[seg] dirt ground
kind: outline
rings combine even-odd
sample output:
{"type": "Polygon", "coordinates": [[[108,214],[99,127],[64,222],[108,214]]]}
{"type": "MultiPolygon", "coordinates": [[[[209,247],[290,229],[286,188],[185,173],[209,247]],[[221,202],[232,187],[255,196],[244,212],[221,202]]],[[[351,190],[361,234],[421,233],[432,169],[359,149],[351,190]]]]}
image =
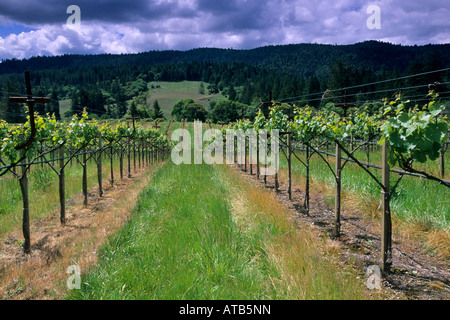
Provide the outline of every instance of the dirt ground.
{"type": "MultiPolygon", "coordinates": [[[[338,250],[340,258],[345,263],[352,262],[356,268],[366,271],[369,266],[380,265],[380,250],[381,244],[379,223],[366,217],[355,209],[347,210],[342,205],[341,212],[341,235],[337,238],[333,236],[334,232],[334,208],[326,203],[323,195],[313,189],[310,193],[310,212],[308,216],[304,207],[304,189],[298,185],[292,183],[292,199],[289,200],[287,189],[288,183],[279,178],[279,186],[276,197],[292,210],[297,217],[298,223],[307,224],[330,239],[338,250]]],[[[450,265],[447,258],[440,256],[431,256],[420,243],[403,234],[393,226],[393,242],[392,247],[393,262],[390,272],[382,274],[381,289],[390,299],[443,300],[450,299],[450,265]]],[[[235,169],[241,172],[243,176],[264,188],[268,188],[274,191],[274,176],[267,177],[265,185],[262,176],[258,181],[254,167],[252,176],[241,167],[235,165],[235,169]]]]}

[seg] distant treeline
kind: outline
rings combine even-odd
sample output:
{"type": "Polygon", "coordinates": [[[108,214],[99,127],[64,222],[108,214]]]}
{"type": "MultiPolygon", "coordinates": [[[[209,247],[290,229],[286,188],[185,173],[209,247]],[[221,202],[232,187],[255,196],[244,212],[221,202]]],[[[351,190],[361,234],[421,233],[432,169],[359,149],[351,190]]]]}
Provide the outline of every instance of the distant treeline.
{"type": "MultiPolygon", "coordinates": [[[[397,92],[386,89],[416,87],[401,92],[412,97],[424,96],[428,91],[428,84],[447,82],[450,78],[448,71],[396,81],[384,82],[386,80],[445,68],[450,65],[450,45],[435,45],[406,47],[372,41],[348,46],[316,45],[312,44],[265,47],[251,50],[211,49],[198,49],[187,51],[158,51],[129,55],[67,55],[59,57],[39,57],[26,60],[8,60],[0,63],[0,117],[9,121],[17,121],[23,111],[16,106],[9,105],[6,97],[25,93],[23,71],[27,69],[32,71],[32,88],[43,95],[73,100],[71,112],[79,112],[81,107],[87,107],[92,114],[122,117],[130,107],[127,102],[147,89],[147,83],[161,81],[201,81],[205,83],[205,92],[213,94],[220,92],[233,101],[248,105],[255,105],[270,99],[322,107],[328,102],[343,102],[345,92],[353,102],[373,101],[385,97],[391,97],[397,92]],[[381,83],[350,90],[323,95],[323,92],[373,82],[381,83]]],[[[448,91],[445,85],[438,88],[445,95],[448,91]]]]}

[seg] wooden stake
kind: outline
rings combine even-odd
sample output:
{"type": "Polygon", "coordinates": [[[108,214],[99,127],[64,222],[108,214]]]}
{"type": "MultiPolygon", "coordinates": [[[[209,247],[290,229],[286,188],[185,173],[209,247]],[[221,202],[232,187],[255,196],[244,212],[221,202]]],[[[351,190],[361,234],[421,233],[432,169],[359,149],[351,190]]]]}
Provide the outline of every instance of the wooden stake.
{"type": "Polygon", "coordinates": [[[257,164],[256,171],[258,181],[260,178],[260,167],[259,144],[259,133],[257,136],[257,142],[256,140],[257,148],[257,153],[256,155],[257,159],[256,161],[257,163],[256,166],[257,164]]]}
{"type": "Polygon", "coordinates": [[[382,270],[385,272],[389,271],[392,264],[392,227],[390,207],[390,180],[390,167],[388,163],[388,147],[385,142],[382,146],[382,183],[384,187],[382,191],[382,229],[381,242],[382,264],[382,270]]]}
{"type": "MultiPolygon", "coordinates": [[[[25,254],[31,254],[30,226],[30,217],[29,206],[28,185],[27,168],[24,164],[21,168],[22,168],[22,175],[19,180],[22,195],[23,205],[23,213],[22,230],[24,238],[23,249],[25,254]]],[[[27,163],[24,159],[23,164],[27,163]]]]}
{"type": "Polygon", "coordinates": [[[335,178],[335,236],[338,237],[340,236],[341,218],[341,151],[339,147],[340,146],[336,144],[336,154],[335,173],[336,177],[335,178]]]}
{"type": "Polygon", "coordinates": [[[128,164],[127,162],[128,170],[128,178],[131,178],[131,148],[130,137],[127,137],[127,156],[128,164]]]}
{"type": "Polygon", "coordinates": [[[113,163],[113,149],[111,145],[110,150],[110,178],[111,186],[114,186],[114,180],[113,163]]]}
{"type": "Polygon", "coordinates": [[[444,144],[440,153],[439,162],[439,168],[440,176],[443,180],[445,177],[445,161],[444,163],[445,154],[447,146],[446,142],[444,142],[444,144]]]}
{"type": "Polygon", "coordinates": [[[99,189],[99,197],[102,197],[103,195],[102,182],[102,150],[101,152],[102,146],[102,139],[101,134],[99,134],[98,141],[98,147],[100,151],[99,152],[97,166],[97,173],[99,189]]]}
{"type": "Polygon", "coordinates": [[[120,152],[119,164],[120,174],[120,179],[123,180],[123,150],[121,147],[120,152]]]}
{"type": "Polygon", "coordinates": [[[86,150],[83,155],[83,166],[82,164],[83,170],[82,184],[83,196],[84,200],[83,203],[86,208],[88,205],[88,199],[87,180],[87,160],[86,150]]]}
{"type": "Polygon", "coordinates": [[[288,170],[288,192],[289,200],[292,200],[292,185],[291,166],[291,135],[289,132],[287,135],[287,146],[288,144],[287,152],[288,170]]]}
{"type": "Polygon", "coordinates": [[[305,206],[307,216],[309,217],[310,213],[310,151],[309,146],[306,146],[306,178],[305,195],[304,208],[305,206]]]}
{"type": "Polygon", "coordinates": [[[60,166],[59,179],[59,189],[60,209],[60,221],[62,225],[65,225],[66,221],[65,212],[65,180],[64,159],[64,146],[61,146],[59,150],[59,156],[60,158],[59,162],[60,166]]]}

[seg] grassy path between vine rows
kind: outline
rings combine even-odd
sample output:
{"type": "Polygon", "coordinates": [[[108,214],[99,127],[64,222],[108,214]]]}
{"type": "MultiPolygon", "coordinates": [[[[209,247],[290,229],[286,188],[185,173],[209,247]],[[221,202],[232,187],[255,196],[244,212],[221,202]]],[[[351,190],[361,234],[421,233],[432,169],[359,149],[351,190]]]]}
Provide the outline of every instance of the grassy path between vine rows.
{"type": "Polygon", "coordinates": [[[350,263],[344,264],[339,262],[328,239],[302,226],[296,225],[294,217],[270,192],[258,187],[243,178],[229,166],[187,165],[176,166],[169,162],[158,171],[141,194],[127,224],[110,238],[99,252],[98,263],[88,270],[83,270],[81,289],[71,291],[66,298],[73,299],[330,299],[357,299],[380,298],[379,293],[369,292],[365,286],[362,271],[355,270],[350,263]]]}

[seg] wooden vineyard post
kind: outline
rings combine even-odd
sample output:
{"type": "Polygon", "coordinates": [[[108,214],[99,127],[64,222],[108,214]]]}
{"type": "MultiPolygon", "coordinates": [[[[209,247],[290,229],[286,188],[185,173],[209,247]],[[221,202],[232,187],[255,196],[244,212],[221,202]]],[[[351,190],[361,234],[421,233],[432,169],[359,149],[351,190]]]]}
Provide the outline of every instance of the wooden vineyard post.
{"type": "Polygon", "coordinates": [[[134,140],[133,141],[133,169],[135,173],[136,171],[136,144],[134,140]]]}
{"type": "Polygon", "coordinates": [[[87,160],[86,149],[83,153],[83,166],[82,164],[83,170],[82,184],[83,198],[84,199],[83,202],[84,206],[87,207],[88,205],[88,199],[87,180],[87,160]]]}
{"type": "Polygon", "coordinates": [[[336,144],[336,152],[335,175],[335,237],[339,237],[340,235],[341,219],[341,149],[340,149],[338,144],[336,144]]]}
{"type": "Polygon", "coordinates": [[[368,165],[370,162],[370,146],[371,142],[369,142],[365,148],[366,150],[366,161],[368,165]]]}
{"type": "Polygon", "coordinates": [[[128,174],[128,178],[131,178],[131,147],[130,138],[128,135],[127,140],[127,164],[128,174]]]}
{"type": "Polygon", "coordinates": [[[247,172],[247,155],[248,157],[247,153],[248,149],[247,139],[244,135],[244,172],[247,172]]]}
{"type": "Polygon", "coordinates": [[[253,139],[251,143],[250,140],[251,139],[253,138],[249,138],[249,161],[250,171],[250,175],[253,175],[253,147],[254,141],[253,139]]]}
{"type": "Polygon", "coordinates": [[[148,165],[147,160],[147,147],[145,143],[143,146],[143,151],[142,156],[143,166],[146,167],[148,165]]]}
{"type": "Polygon", "coordinates": [[[123,150],[121,146],[119,152],[119,165],[120,175],[120,179],[123,180],[123,150]]]}
{"type": "Polygon", "coordinates": [[[291,155],[292,157],[291,148],[292,144],[291,143],[291,134],[289,131],[287,134],[287,152],[288,170],[288,192],[289,200],[292,200],[292,184],[291,165],[291,155]]]}
{"type": "Polygon", "coordinates": [[[306,147],[306,178],[305,195],[304,208],[305,206],[307,216],[309,217],[310,213],[310,149],[308,145],[306,147]]]}
{"type": "Polygon", "coordinates": [[[114,185],[114,179],[113,162],[113,148],[111,145],[110,150],[110,181],[112,188],[114,185]]]}
{"type": "Polygon", "coordinates": [[[146,165],[149,166],[149,144],[147,143],[145,147],[145,157],[146,165]]]}
{"type": "Polygon", "coordinates": [[[98,141],[98,146],[99,152],[97,166],[97,173],[99,189],[99,197],[103,197],[102,180],[102,139],[101,134],[99,134],[98,141]]]}
{"type": "Polygon", "coordinates": [[[265,161],[264,165],[265,171],[264,178],[264,182],[265,186],[267,183],[267,148],[264,154],[265,154],[265,161]]]}
{"type": "Polygon", "coordinates": [[[50,98],[44,97],[32,97],[31,79],[30,72],[25,70],[25,79],[26,85],[27,97],[9,97],[9,103],[26,103],[28,106],[29,119],[30,127],[31,131],[28,139],[25,143],[21,145],[16,147],[16,150],[22,150],[30,146],[34,140],[36,133],[35,118],[34,107],[36,103],[45,104],[50,103],[50,98]]]}
{"type": "Polygon", "coordinates": [[[137,148],[138,156],[138,167],[140,170],[141,166],[141,147],[139,143],[137,148]]]}
{"type": "Polygon", "coordinates": [[[256,147],[257,148],[256,153],[257,151],[256,155],[257,159],[256,160],[256,172],[257,178],[259,181],[260,177],[260,166],[259,143],[260,142],[259,138],[259,134],[257,134],[256,147]]]}
{"type": "Polygon", "coordinates": [[[59,176],[59,188],[60,210],[60,221],[62,225],[65,225],[66,221],[65,212],[65,179],[64,158],[64,146],[61,146],[59,150],[59,163],[60,167],[59,176]]]}
{"type": "Polygon", "coordinates": [[[278,192],[279,183],[278,180],[278,160],[279,150],[277,150],[275,151],[274,160],[275,171],[274,182],[274,188],[275,192],[278,192]]]}
{"type": "Polygon", "coordinates": [[[447,147],[447,142],[444,142],[443,146],[440,153],[439,162],[439,168],[440,176],[443,180],[445,177],[445,161],[444,163],[445,154],[447,147]]]}
{"type": "Polygon", "coordinates": [[[143,145],[143,161],[144,167],[148,166],[147,157],[147,146],[145,142],[143,145]]]}
{"type": "Polygon", "coordinates": [[[381,207],[382,211],[382,224],[381,228],[382,233],[381,237],[382,271],[385,272],[389,271],[390,267],[392,264],[392,227],[390,207],[390,181],[389,183],[390,175],[390,167],[388,163],[388,147],[386,141],[382,146],[382,182],[383,186],[382,195],[382,203],[381,207]]]}
{"type": "Polygon", "coordinates": [[[234,138],[233,137],[234,149],[234,155],[235,163],[239,163],[237,148],[238,144],[238,137],[234,138]]]}
{"type": "Polygon", "coordinates": [[[19,180],[22,195],[23,205],[23,211],[22,230],[24,238],[23,249],[25,254],[31,254],[30,226],[30,215],[29,206],[28,187],[27,168],[25,164],[26,162],[25,158],[21,167],[22,170],[21,174],[22,174],[19,180]]]}

